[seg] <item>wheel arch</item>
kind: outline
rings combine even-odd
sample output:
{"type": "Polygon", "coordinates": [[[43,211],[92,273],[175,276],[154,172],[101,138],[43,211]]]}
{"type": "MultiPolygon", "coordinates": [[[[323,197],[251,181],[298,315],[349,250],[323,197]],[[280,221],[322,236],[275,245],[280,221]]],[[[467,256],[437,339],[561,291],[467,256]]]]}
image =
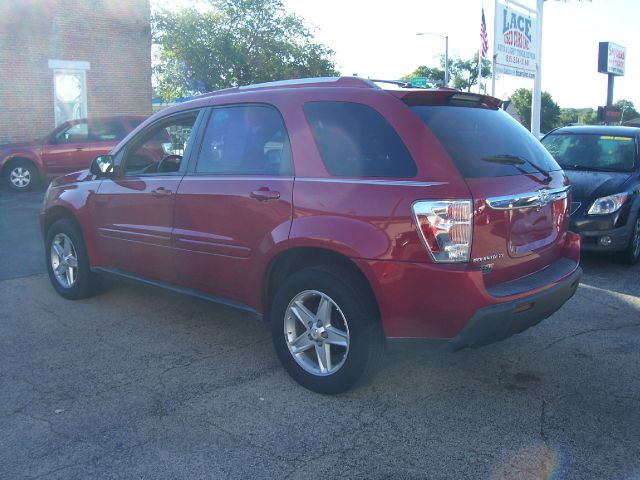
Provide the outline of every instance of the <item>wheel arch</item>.
{"type": "Polygon", "coordinates": [[[291,275],[303,269],[313,267],[337,267],[346,270],[352,274],[354,281],[358,282],[367,293],[372,304],[379,316],[379,310],[375,293],[365,273],[347,256],[334,250],[321,247],[293,247],[278,253],[270,260],[263,274],[261,298],[262,309],[266,320],[269,320],[269,312],[272,300],[279,286],[291,275]]]}
{"type": "Polygon", "coordinates": [[[3,160],[0,170],[0,176],[5,176],[11,166],[17,162],[22,161],[28,162],[34,165],[38,172],[41,177],[45,176],[44,170],[40,161],[32,155],[29,155],[25,153],[15,153],[8,156],[3,160]]]}
{"type": "Polygon", "coordinates": [[[81,232],[82,232],[81,224],[76,217],[72,211],[72,210],[64,206],[59,205],[55,205],[46,211],[44,216],[43,223],[43,233],[45,237],[52,224],[61,219],[66,218],[70,219],[75,222],[81,232]]]}

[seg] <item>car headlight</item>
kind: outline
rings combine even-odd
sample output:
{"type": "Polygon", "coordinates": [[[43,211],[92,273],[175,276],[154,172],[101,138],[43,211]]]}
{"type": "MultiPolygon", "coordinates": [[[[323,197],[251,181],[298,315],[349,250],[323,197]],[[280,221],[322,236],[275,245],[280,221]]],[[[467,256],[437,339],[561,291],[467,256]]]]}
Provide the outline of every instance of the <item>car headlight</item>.
{"type": "Polygon", "coordinates": [[[613,213],[620,209],[629,197],[629,193],[620,193],[596,199],[588,211],[588,215],[604,215],[613,213]]]}

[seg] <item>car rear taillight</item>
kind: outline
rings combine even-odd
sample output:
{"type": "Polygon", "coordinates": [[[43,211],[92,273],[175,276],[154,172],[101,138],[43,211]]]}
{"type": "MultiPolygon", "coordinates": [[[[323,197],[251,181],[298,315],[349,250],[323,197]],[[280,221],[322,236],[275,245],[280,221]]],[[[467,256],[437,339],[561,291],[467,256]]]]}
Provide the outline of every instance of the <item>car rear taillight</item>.
{"type": "Polygon", "coordinates": [[[429,252],[434,260],[439,263],[468,262],[470,256],[472,237],[472,204],[470,200],[457,200],[453,201],[445,200],[425,201],[414,202],[412,207],[418,230],[429,252]]]}

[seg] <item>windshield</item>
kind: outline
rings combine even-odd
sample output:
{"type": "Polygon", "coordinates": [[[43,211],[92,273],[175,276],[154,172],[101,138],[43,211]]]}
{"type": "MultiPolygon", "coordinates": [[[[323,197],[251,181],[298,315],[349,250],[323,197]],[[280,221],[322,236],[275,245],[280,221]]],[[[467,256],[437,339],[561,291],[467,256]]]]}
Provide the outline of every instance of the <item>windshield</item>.
{"type": "Polygon", "coordinates": [[[592,134],[579,134],[557,133],[549,135],[542,140],[543,144],[560,165],[566,169],[627,172],[634,170],[636,158],[636,151],[634,138],[630,137],[592,134]]]}
{"type": "Polygon", "coordinates": [[[561,169],[554,159],[530,133],[508,114],[501,110],[455,106],[413,106],[412,109],[437,137],[447,151],[464,178],[506,176],[528,174],[539,174],[540,170],[547,172],[561,169]],[[488,158],[517,158],[523,160],[518,162],[508,161],[487,161],[488,158]]]}

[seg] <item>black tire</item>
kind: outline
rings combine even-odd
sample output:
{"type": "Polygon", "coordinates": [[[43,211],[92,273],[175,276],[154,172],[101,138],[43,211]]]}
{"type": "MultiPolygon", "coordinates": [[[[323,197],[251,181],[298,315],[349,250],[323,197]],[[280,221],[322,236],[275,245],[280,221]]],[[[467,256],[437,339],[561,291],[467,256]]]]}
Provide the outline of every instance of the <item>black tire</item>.
{"type": "Polygon", "coordinates": [[[46,233],[45,255],[48,274],[53,287],[62,297],[74,300],[89,297],[97,292],[101,284],[101,277],[91,271],[84,241],[80,230],[74,219],[64,218],[53,223],[46,233]],[[65,250],[61,242],[66,242],[66,238],[72,243],[68,251],[75,259],[75,271],[72,277],[74,282],[69,282],[63,267],[56,273],[54,269],[54,264],[60,264],[60,258],[53,246],[55,241],[58,248],[65,250]]]}
{"type": "MultiPolygon", "coordinates": [[[[329,268],[315,267],[299,271],[288,278],[275,294],[270,311],[271,330],[275,348],[281,363],[294,380],[309,390],[324,394],[335,394],[343,392],[354,386],[358,382],[362,382],[371,378],[381,364],[384,347],[384,339],[377,309],[363,280],[346,269],[333,267],[329,268]],[[322,337],[312,340],[311,331],[318,335],[318,330],[305,327],[292,315],[287,316],[290,304],[301,295],[312,291],[322,294],[332,302],[330,323],[341,331],[346,330],[348,337],[348,347],[330,345],[324,346],[330,351],[329,356],[333,361],[335,372],[313,373],[301,365],[300,361],[312,363],[314,355],[319,366],[318,348],[322,349],[322,337]],[[303,339],[304,343],[313,345],[308,350],[294,358],[294,354],[290,351],[287,335],[291,338],[306,335],[310,340],[303,339]],[[292,325],[291,321],[300,330],[296,332],[288,331],[292,325]]],[[[316,315],[320,318],[318,305],[316,315]]],[[[333,343],[327,339],[326,344],[333,343]]],[[[309,294],[312,299],[315,294],[309,294]]]]}
{"type": "Polygon", "coordinates": [[[640,259],[640,211],[636,217],[632,229],[628,245],[626,250],[622,254],[622,261],[627,264],[631,265],[635,265],[640,259]]]}
{"type": "Polygon", "coordinates": [[[8,187],[15,191],[28,191],[33,189],[40,184],[40,177],[39,172],[35,165],[29,160],[18,159],[11,162],[5,169],[5,180],[8,187]]]}

